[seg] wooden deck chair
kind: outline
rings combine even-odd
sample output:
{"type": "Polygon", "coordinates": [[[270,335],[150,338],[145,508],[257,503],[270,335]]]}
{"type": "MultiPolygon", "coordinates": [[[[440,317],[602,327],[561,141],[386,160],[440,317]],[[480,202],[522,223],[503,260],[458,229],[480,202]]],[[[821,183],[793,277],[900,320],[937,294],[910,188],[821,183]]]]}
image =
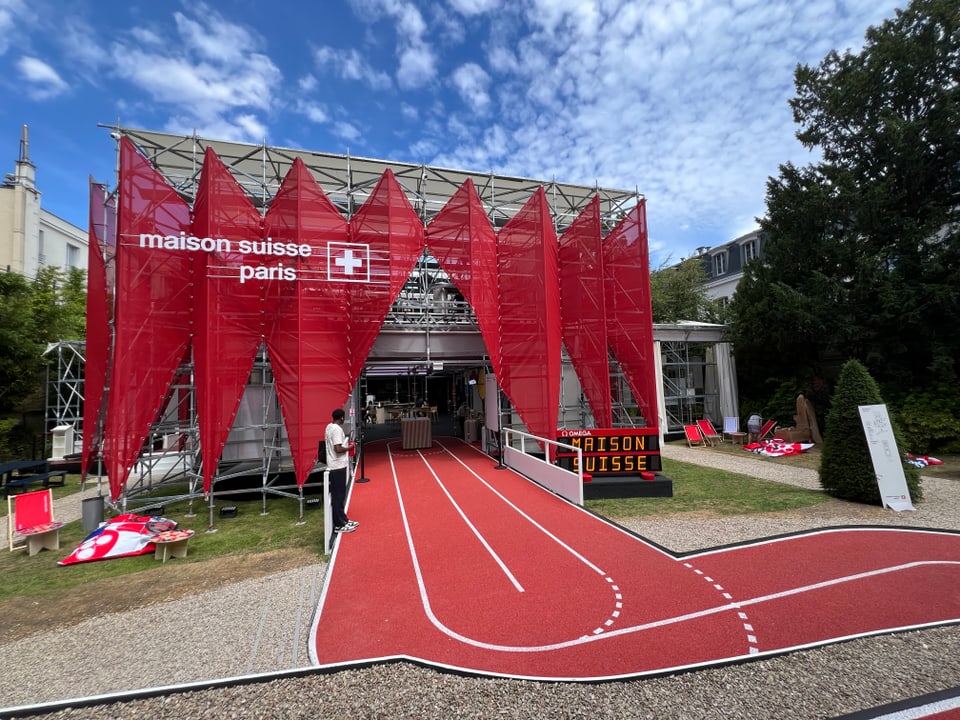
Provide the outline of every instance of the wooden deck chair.
{"type": "Polygon", "coordinates": [[[739,418],[735,416],[731,417],[724,417],[723,440],[729,437],[731,442],[734,443],[738,441],[742,443],[746,433],[739,431],[739,418]]]}
{"type": "Polygon", "coordinates": [[[712,445],[721,441],[721,436],[717,431],[709,419],[699,419],[696,423],[701,432],[702,435],[708,445],[712,445]]]}
{"type": "Polygon", "coordinates": [[[704,446],[707,444],[697,424],[692,425],[685,425],[684,428],[687,442],[689,447],[704,446]]]}
{"type": "Polygon", "coordinates": [[[768,420],[762,427],[759,433],[758,438],[758,442],[762,440],[773,432],[777,425],[776,420],[768,420]]]}
{"type": "Polygon", "coordinates": [[[8,538],[10,550],[14,550],[14,537],[18,536],[26,538],[28,553],[31,557],[44,549],[59,550],[59,532],[64,523],[55,521],[53,515],[52,489],[47,489],[24,493],[8,498],[8,538]]]}

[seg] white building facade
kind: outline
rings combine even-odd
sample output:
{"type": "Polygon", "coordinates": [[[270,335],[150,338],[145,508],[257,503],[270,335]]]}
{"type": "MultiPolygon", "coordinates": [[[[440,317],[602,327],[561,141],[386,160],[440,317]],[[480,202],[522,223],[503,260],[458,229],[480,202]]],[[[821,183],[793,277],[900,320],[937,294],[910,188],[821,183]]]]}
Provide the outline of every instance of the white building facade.
{"type": "Polygon", "coordinates": [[[14,172],[6,175],[0,185],[0,271],[19,273],[32,281],[43,266],[56,266],[66,271],[72,268],[87,270],[87,232],[41,207],[41,194],[36,185],[36,169],[29,157],[28,128],[23,126],[19,153],[14,172]]]}

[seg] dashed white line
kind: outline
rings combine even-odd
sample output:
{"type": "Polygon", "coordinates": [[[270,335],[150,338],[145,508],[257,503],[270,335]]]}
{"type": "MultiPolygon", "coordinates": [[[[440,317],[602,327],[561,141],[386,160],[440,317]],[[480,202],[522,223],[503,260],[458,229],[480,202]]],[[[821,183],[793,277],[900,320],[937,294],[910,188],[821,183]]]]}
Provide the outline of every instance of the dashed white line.
{"type": "MultiPolygon", "coordinates": [[[[756,654],[760,651],[757,645],[757,638],[753,631],[753,627],[747,622],[748,618],[747,614],[741,611],[738,616],[742,622],[745,631],[749,654],[756,654]]],[[[705,581],[710,583],[715,590],[720,593],[725,600],[732,601],[733,597],[730,593],[726,592],[723,586],[712,578],[693,566],[690,562],[684,562],[684,567],[693,570],[696,574],[701,576],[705,581]]]]}

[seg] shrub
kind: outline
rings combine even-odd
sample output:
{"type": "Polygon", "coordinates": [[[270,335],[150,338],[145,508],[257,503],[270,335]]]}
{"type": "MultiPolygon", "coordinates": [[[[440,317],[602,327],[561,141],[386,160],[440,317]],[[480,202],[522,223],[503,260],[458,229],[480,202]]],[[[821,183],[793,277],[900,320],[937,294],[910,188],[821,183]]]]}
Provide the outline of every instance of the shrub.
{"type": "Polygon", "coordinates": [[[960,453],[960,389],[942,384],[933,388],[914,392],[907,396],[898,415],[898,423],[904,434],[905,446],[909,451],[915,454],[960,453]]]}
{"type": "MultiPolygon", "coordinates": [[[[878,386],[862,364],[855,360],[849,360],[841,371],[826,422],[826,430],[821,455],[820,484],[830,494],[841,499],[876,505],[883,505],[858,406],[884,404],[878,386]]],[[[922,496],[918,469],[903,462],[903,446],[898,429],[894,423],[893,431],[912,502],[918,501],[922,496]]]]}

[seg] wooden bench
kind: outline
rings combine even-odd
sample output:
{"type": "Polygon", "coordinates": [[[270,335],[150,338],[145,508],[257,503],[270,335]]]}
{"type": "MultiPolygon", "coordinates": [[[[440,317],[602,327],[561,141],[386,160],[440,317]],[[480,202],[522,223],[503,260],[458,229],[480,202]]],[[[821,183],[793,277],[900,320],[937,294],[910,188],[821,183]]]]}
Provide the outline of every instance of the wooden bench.
{"type": "Polygon", "coordinates": [[[7,480],[4,490],[6,496],[11,495],[11,489],[16,488],[19,490],[25,490],[30,484],[42,482],[44,488],[48,488],[52,483],[61,486],[65,485],[66,470],[55,470],[46,472],[28,475],[15,476],[11,479],[7,480]],[[53,479],[59,477],[59,481],[53,479]]]}

